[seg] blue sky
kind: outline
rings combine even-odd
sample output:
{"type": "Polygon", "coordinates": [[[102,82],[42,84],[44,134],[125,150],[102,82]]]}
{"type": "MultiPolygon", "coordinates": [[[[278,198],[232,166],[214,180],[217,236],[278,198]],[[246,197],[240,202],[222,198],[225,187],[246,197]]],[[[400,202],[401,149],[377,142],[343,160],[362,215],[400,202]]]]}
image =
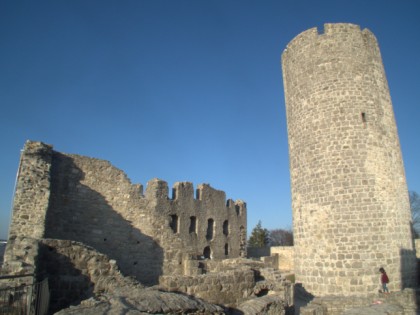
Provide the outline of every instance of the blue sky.
{"type": "Polygon", "coordinates": [[[2,0],[0,5],[0,238],[6,238],[20,151],[27,139],[42,141],[53,145],[56,151],[84,155],[107,160],[125,172],[133,183],[145,183],[155,177],[168,181],[170,188],[176,181],[190,181],[196,186],[203,182],[226,192],[228,198],[246,200],[248,207],[248,234],[260,219],[263,226],[269,229],[292,227],[286,122],[280,56],[287,43],[304,30],[331,22],[350,22],[371,30],[378,38],[390,88],[400,137],[409,189],[420,192],[420,147],[418,143],[420,116],[420,0],[383,0],[321,1],[175,0],[126,1],[89,0],[34,1],[2,0]]]}

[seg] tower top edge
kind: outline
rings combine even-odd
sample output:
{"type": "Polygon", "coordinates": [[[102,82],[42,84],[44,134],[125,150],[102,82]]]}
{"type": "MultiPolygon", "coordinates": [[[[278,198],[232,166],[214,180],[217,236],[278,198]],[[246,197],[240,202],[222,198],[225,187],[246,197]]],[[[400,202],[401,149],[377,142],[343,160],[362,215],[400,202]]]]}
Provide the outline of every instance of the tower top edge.
{"type": "Polygon", "coordinates": [[[376,39],[372,32],[366,28],[362,29],[359,25],[351,23],[325,23],[323,26],[323,30],[317,27],[313,27],[302,32],[293,38],[287,45],[283,52],[283,54],[287,52],[287,50],[292,48],[303,43],[315,41],[324,36],[334,36],[349,33],[358,33],[364,36],[373,37],[376,42],[376,39]]]}

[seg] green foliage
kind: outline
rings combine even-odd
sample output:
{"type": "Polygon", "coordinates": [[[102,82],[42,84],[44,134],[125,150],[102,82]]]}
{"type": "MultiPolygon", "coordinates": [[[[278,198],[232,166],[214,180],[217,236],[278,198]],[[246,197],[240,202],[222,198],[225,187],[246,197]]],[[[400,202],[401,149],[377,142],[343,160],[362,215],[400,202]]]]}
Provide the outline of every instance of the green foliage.
{"type": "Polygon", "coordinates": [[[411,211],[412,219],[412,225],[415,238],[419,238],[420,236],[420,197],[417,192],[411,191],[409,193],[409,198],[411,211]]]}
{"type": "Polygon", "coordinates": [[[251,235],[248,241],[248,246],[251,247],[264,247],[268,245],[269,243],[269,231],[266,229],[262,227],[261,221],[258,221],[258,223],[254,228],[251,233],[251,235]]]}

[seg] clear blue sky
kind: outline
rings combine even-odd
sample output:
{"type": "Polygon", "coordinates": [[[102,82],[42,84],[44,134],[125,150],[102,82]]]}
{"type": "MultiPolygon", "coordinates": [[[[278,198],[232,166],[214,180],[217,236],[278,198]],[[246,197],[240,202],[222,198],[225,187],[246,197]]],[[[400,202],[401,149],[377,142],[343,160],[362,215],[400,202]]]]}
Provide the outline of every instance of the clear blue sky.
{"type": "Polygon", "coordinates": [[[133,183],[145,183],[155,177],[168,181],[170,188],[176,181],[191,181],[196,186],[203,182],[226,192],[228,198],[246,200],[248,207],[248,233],[260,219],[265,228],[286,228],[292,225],[286,122],[280,56],[287,43],[303,30],[329,22],[350,22],[371,30],[378,38],[389,83],[400,136],[409,189],[420,192],[420,151],[418,138],[420,126],[420,0],[289,1],[205,0],[135,0],[114,1],[100,0],[21,1],[17,0],[1,0],[0,7],[0,238],[6,238],[20,151],[27,139],[42,141],[53,145],[56,151],[85,155],[107,160],[125,172],[133,183]]]}

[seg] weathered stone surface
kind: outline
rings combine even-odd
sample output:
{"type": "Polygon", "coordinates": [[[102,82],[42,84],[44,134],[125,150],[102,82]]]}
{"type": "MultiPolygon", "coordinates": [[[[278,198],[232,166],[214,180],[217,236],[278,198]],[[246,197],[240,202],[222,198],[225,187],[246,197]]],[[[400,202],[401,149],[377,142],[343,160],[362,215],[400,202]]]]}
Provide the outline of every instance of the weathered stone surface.
{"type": "Polygon", "coordinates": [[[374,304],[367,307],[361,307],[348,310],[342,313],[342,315],[361,315],[359,314],[368,315],[405,315],[403,307],[399,306],[400,305],[384,304],[374,304]]]}
{"type": "Polygon", "coordinates": [[[168,198],[168,186],[166,182],[156,179],[149,181],[144,196],[142,185],[132,184],[125,174],[106,161],[77,155],[58,153],[45,143],[28,141],[25,145],[21,158],[10,233],[10,239],[20,236],[36,239],[45,238],[74,240],[90,246],[116,260],[124,274],[135,277],[143,283],[149,285],[157,284],[160,275],[189,273],[198,274],[202,272],[198,265],[189,264],[191,259],[203,256],[213,259],[244,257],[246,253],[246,204],[242,201],[227,200],[224,192],[212,188],[207,184],[198,185],[195,198],[192,184],[187,182],[175,183],[172,189],[172,198],[168,198]]]}
{"type": "Polygon", "coordinates": [[[278,257],[277,261],[278,265],[277,268],[282,271],[293,272],[294,272],[294,246],[275,246],[270,248],[270,255],[278,255],[278,257]]]}
{"type": "Polygon", "coordinates": [[[306,306],[299,309],[299,314],[304,315],[345,315],[356,314],[360,315],[381,314],[410,315],[417,315],[416,292],[412,289],[405,289],[405,290],[388,294],[372,294],[365,296],[349,296],[351,297],[340,296],[316,297],[306,306]]]}
{"type": "Polygon", "coordinates": [[[162,180],[154,179],[149,182],[144,196],[142,186],[132,184],[124,173],[106,161],[53,151],[51,146],[38,142],[28,141],[22,153],[8,249],[5,256],[5,267],[11,275],[26,272],[34,273],[37,280],[48,278],[51,290],[50,311],[55,312],[86,300],[77,309],[71,308],[65,312],[86,312],[139,313],[220,313],[223,309],[210,303],[234,307],[247,299],[269,292],[277,292],[287,303],[291,302],[289,283],[276,284],[264,281],[255,292],[255,282],[260,280],[257,271],[265,266],[242,258],[246,255],[246,204],[242,201],[227,200],[224,192],[216,190],[206,184],[198,185],[195,198],[192,183],[175,183],[172,192],[172,199],[168,198],[168,184],[162,180]],[[161,290],[173,291],[174,293],[145,289],[144,285],[153,285],[161,290]],[[86,308],[90,302],[98,297],[102,298],[86,308]]]}
{"type": "MultiPolygon", "coordinates": [[[[133,278],[126,277],[120,272],[116,261],[82,243],[68,240],[48,239],[37,240],[15,237],[14,246],[10,248],[10,258],[20,263],[22,259],[26,261],[25,268],[34,272],[38,280],[48,277],[50,290],[50,313],[64,310],[60,314],[121,314],[127,313],[136,314],[146,313],[163,314],[221,314],[225,311],[215,303],[235,308],[239,303],[251,299],[256,303],[255,309],[268,310],[276,310],[285,305],[291,306],[293,286],[274,270],[265,268],[262,263],[241,258],[218,261],[208,261],[207,273],[193,276],[162,276],[161,285],[147,288],[133,278]],[[269,293],[276,296],[275,301],[283,301],[279,304],[270,300],[262,301],[254,298],[260,295],[269,293]],[[161,290],[175,291],[173,293],[161,290]]],[[[33,279],[29,278],[26,284],[33,283],[33,279]]]]}
{"type": "Polygon", "coordinates": [[[282,55],[282,66],[284,81],[288,131],[292,197],[296,281],[301,282],[308,291],[316,295],[355,295],[372,293],[378,290],[379,267],[384,266],[391,280],[389,286],[392,291],[415,286],[415,270],[416,260],[410,224],[411,215],[404,169],[392,105],[378,44],[373,34],[367,29],[362,30],[355,24],[325,24],[322,34],[315,27],[296,36],[288,45],[282,55]]]}
{"type": "Polygon", "coordinates": [[[243,313],[241,314],[248,315],[265,315],[263,314],[272,315],[282,315],[286,314],[286,306],[283,300],[279,296],[273,295],[264,296],[247,301],[238,306],[237,310],[243,313]]]}
{"type": "Polygon", "coordinates": [[[128,292],[125,290],[120,290],[116,293],[112,294],[104,294],[95,299],[92,298],[84,301],[79,305],[64,309],[56,313],[62,315],[69,314],[81,314],[85,315],[92,314],[154,314],[224,314],[223,308],[210,304],[200,300],[174,293],[160,292],[155,290],[145,289],[128,292]]]}

